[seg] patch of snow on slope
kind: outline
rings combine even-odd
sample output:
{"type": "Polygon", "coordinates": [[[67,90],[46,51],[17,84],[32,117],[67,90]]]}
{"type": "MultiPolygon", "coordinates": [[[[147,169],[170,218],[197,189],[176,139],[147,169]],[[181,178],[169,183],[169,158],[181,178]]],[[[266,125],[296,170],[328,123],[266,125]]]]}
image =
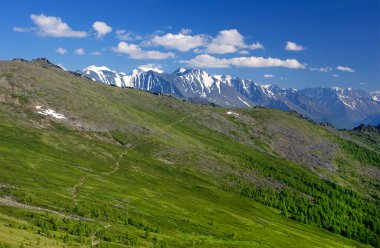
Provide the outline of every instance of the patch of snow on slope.
{"type": "Polygon", "coordinates": [[[235,117],[238,117],[240,115],[238,113],[231,111],[227,111],[227,113],[226,111],[227,115],[231,115],[235,117]]]}
{"type": "Polygon", "coordinates": [[[238,96],[238,99],[243,103],[249,107],[251,107],[247,102],[240,98],[240,96],[238,96]]]}
{"type": "Polygon", "coordinates": [[[202,83],[206,86],[205,87],[209,89],[212,85],[214,82],[213,78],[207,73],[204,71],[203,71],[201,76],[201,80],[199,81],[204,82],[202,83]]]}
{"type": "Polygon", "coordinates": [[[348,97],[341,94],[338,94],[338,97],[341,102],[348,107],[354,110],[355,108],[356,110],[356,104],[353,100],[350,104],[347,100],[348,99],[349,101],[349,98],[348,97]]]}
{"type": "Polygon", "coordinates": [[[36,109],[41,111],[36,112],[38,113],[46,116],[50,116],[57,119],[68,119],[62,114],[58,113],[51,109],[45,109],[41,106],[36,106],[36,109]]]}

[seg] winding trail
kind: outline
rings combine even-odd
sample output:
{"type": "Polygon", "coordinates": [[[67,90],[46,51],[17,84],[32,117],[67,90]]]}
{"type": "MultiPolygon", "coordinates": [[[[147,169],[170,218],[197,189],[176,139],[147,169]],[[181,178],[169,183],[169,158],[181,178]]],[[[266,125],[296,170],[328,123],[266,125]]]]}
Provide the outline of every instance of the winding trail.
{"type": "Polygon", "coordinates": [[[78,190],[79,187],[82,186],[85,180],[89,175],[88,173],[87,175],[83,176],[78,183],[79,184],[77,184],[71,189],[72,197],[73,200],[75,205],[77,206],[78,204],[77,194],[78,190]]]}
{"type": "Polygon", "coordinates": [[[66,218],[79,220],[86,221],[92,221],[92,219],[75,215],[68,215],[61,212],[49,209],[31,205],[26,204],[15,201],[10,197],[0,197],[0,205],[5,206],[13,207],[22,209],[26,209],[40,211],[48,212],[66,218]]]}

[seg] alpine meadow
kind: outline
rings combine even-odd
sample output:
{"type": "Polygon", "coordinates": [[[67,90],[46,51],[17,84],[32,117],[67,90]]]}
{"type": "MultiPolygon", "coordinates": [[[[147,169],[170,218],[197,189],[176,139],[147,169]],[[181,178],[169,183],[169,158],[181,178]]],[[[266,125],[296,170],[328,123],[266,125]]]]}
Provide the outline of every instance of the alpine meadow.
{"type": "Polygon", "coordinates": [[[0,85],[0,248],[53,247],[150,247],[154,248],[185,247],[235,248],[254,247],[380,247],[380,111],[379,36],[380,5],[378,1],[268,1],[163,1],[153,0],[131,1],[55,2],[38,1],[33,5],[26,1],[5,2],[1,12],[0,85]]]}

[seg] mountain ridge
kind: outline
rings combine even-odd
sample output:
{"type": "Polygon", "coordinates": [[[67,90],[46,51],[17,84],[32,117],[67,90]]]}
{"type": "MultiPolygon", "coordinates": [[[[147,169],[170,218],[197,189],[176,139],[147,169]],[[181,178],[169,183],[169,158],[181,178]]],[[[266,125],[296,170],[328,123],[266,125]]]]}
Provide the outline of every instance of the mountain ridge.
{"type": "Polygon", "coordinates": [[[338,128],[352,128],[360,124],[378,124],[375,117],[380,113],[380,95],[378,91],[369,92],[359,89],[332,87],[303,88],[299,90],[292,88],[284,89],[277,84],[263,85],[259,84],[252,80],[247,80],[227,75],[212,75],[203,70],[195,68],[179,68],[171,73],[166,73],[158,68],[152,68],[148,70],[138,69],[133,70],[131,74],[121,73],[102,67],[90,66],[79,72],[95,81],[118,87],[131,87],[155,93],[171,94],[179,97],[204,99],[223,107],[244,108],[258,106],[262,106],[289,111],[294,110],[318,123],[327,122],[338,128]]]}

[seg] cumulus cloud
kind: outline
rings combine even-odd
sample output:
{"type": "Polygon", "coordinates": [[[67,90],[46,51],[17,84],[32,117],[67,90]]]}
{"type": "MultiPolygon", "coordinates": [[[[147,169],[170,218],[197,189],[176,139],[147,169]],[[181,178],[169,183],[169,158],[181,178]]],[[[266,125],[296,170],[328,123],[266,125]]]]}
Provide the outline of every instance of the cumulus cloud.
{"type": "Polygon", "coordinates": [[[163,73],[164,71],[163,72],[162,67],[160,64],[156,64],[148,63],[150,64],[141,65],[137,68],[140,70],[145,72],[150,71],[154,71],[159,73],[163,73]]]}
{"type": "Polygon", "coordinates": [[[230,59],[232,65],[239,67],[284,67],[294,69],[304,68],[305,66],[295,59],[289,59],[283,60],[281,59],[268,57],[268,58],[259,57],[255,57],[251,56],[253,57],[238,57],[230,59]]]}
{"type": "Polygon", "coordinates": [[[287,43],[285,49],[285,50],[290,51],[301,51],[307,49],[301,45],[296,44],[295,42],[287,41],[287,43]]]}
{"type": "Polygon", "coordinates": [[[207,45],[206,52],[209,53],[221,54],[237,52],[239,48],[245,48],[246,46],[244,42],[244,38],[236,29],[233,29],[229,30],[224,30],[220,31],[218,35],[214,38],[212,39],[211,43],[207,45]]]}
{"type": "Polygon", "coordinates": [[[330,67],[323,67],[319,68],[309,68],[310,71],[313,71],[326,72],[324,73],[332,71],[332,68],[330,67]]]}
{"type": "Polygon", "coordinates": [[[275,75],[269,74],[264,74],[264,78],[271,78],[275,77],[275,75]]]}
{"type": "Polygon", "coordinates": [[[257,42],[255,43],[254,43],[250,45],[249,46],[250,51],[251,50],[264,49],[264,47],[261,43],[257,42]]]}
{"type": "Polygon", "coordinates": [[[349,67],[341,66],[337,66],[336,69],[344,72],[352,72],[350,73],[355,72],[355,70],[349,67]]]}
{"type": "Polygon", "coordinates": [[[153,59],[158,60],[163,59],[172,58],[176,55],[175,54],[171,52],[164,53],[159,51],[153,50],[146,51],[141,49],[138,45],[134,44],[129,44],[125,42],[119,42],[118,46],[111,49],[115,52],[124,54],[128,54],[130,58],[137,59],[153,59]]]}
{"type": "Polygon", "coordinates": [[[103,37],[107,34],[111,32],[112,32],[112,28],[105,23],[106,22],[97,21],[95,22],[94,22],[92,26],[95,31],[96,31],[98,39],[103,37]]]}
{"type": "Polygon", "coordinates": [[[218,35],[214,38],[211,41],[206,47],[206,48],[205,52],[215,54],[219,54],[234,53],[241,49],[251,49],[249,50],[263,49],[264,47],[263,45],[258,42],[255,43],[250,45],[245,44],[244,37],[244,36],[239,33],[238,30],[234,29],[229,29],[231,30],[225,30],[219,31],[218,35]]]}
{"type": "Polygon", "coordinates": [[[249,51],[245,50],[241,50],[240,52],[239,50],[239,54],[243,54],[244,55],[249,54],[249,51]]]}
{"type": "Polygon", "coordinates": [[[244,57],[222,58],[217,58],[207,54],[201,54],[189,60],[181,60],[180,62],[189,66],[199,67],[218,68],[224,68],[232,66],[241,67],[283,67],[295,69],[301,68],[305,68],[305,66],[295,59],[289,59],[283,60],[281,59],[268,57],[268,58],[250,56],[252,57],[244,57]]]}
{"type": "Polygon", "coordinates": [[[189,35],[191,31],[192,30],[186,29],[182,29],[180,33],[176,34],[168,33],[162,36],[156,36],[152,38],[150,42],[147,43],[148,45],[161,46],[167,49],[174,49],[182,52],[186,52],[192,49],[202,46],[206,41],[206,37],[203,35],[193,35],[195,36],[189,35]]]}
{"type": "Polygon", "coordinates": [[[84,49],[83,48],[79,48],[77,49],[73,52],[77,55],[85,55],[86,54],[84,49]]]}
{"type": "Polygon", "coordinates": [[[38,15],[32,14],[30,17],[34,23],[37,27],[37,33],[39,36],[62,37],[69,37],[82,38],[88,35],[87,34],[87,33],[83,31],[76,31],[72,29],[59,17],[50,16],[46,16],[43,14],[38,15]]]}
{"type": "Polygon", "coordinates": [[[59,54],[64,55],[67,51],[65,48],[59,47],[55,49],[55,52],[59,54]]]}
{"type": "Polygon", "coordinates": [[[195,67],[204,68],[226,68],[230,66],[230,63],[228,59],[219,59],[207,54],[203,54],[196,56],[196,57],[189,60],[181,60],[180,63],[186,64],[186,65],[195,67]]]}

